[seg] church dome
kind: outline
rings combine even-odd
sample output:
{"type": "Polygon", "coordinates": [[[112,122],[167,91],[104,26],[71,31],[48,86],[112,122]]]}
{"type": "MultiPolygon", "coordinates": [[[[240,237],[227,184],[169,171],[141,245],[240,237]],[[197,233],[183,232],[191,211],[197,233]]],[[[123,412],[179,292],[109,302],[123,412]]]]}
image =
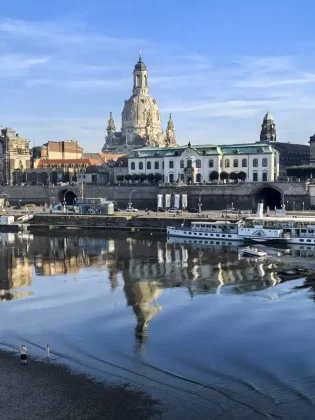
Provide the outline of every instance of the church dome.
{"type": "Polygon", "coordinates": [[[122,114],[122,132],[128,129],[132,129],[138,131],[138,134],[144,134],[144,132],[149,120],[149,122],[152,127],[162,133],[159,109],[156,100],[149,95],[145,94],[138,94],[136,95],[132,95],[125,103],[122,114]]]}

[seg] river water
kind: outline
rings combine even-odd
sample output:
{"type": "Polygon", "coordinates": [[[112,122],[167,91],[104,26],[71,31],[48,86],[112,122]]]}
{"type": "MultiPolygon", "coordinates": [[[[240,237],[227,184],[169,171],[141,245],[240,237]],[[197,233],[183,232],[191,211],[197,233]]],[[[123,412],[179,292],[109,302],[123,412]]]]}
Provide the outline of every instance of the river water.
{"type": "MultiPolygon", "coordinates": [[[[66,363],[79,370],[110,381],[128,382],[132,386],[145,390],[164,403],[164,419],[279,419],[314,419],[315,391],[315,308],[312,289],[302,288],[304,279],[280,283],[275,262],[259,262],[238,259],[237,245],[169,243],[162,237],[99,233],[81,237],[73,236],[25,234],[2,234],[0,238],[0,340],[3,348],[16,348],[24,341],[31,355],[44,358],[46,344],[50,343],[52,359],[58,363],[66,363]]],[[[272,249],[272,254],[280,261],[292,254],[299,264],[315,258],[315,251],[311,249],[283,251],[272,249]]]]}

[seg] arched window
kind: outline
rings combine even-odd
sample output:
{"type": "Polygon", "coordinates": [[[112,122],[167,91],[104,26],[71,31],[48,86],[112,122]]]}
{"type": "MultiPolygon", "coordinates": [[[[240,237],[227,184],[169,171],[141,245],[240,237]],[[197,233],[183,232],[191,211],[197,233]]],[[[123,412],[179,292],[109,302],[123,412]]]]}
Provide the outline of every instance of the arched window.
{"type": "Polygon", "coordinates": [[[141,80],[140,75],[137,75],[136,78],[136,86],[139,87],[141,86],[141,80]]]}
{"type": "Polygon", "coordinates": [[[159,169],[159,162],[157,161],[155,161],[155,165],[154,163],[155,167],[155,169],[159,169]]]}
{"type": "Polygon", "coordinates": [[[198,159],[196,161],[196,168],[201,168],[201,161],[202,160],[198,159]]]}
{"type": "Polygon", "coordinates": [[[144,75],[144,84],[147,88],[148,85],[147,82],[147,77],[148,76],[144,75]]]}
{"type": "Polygon", "coordinates": [[[196,182],[199,182],[197,183],[201,182],[201,174],[198,173],[196,176],[196,182]]]}
{"type": "Polygon", "coordinates": [[[170,174],[169,177],[169,182],[172,183],[174,182],[174,174],[170,174]]]}
{"type": "Polygon", "coordinates": [[[243,158],[245,159],[242,159],[242,167],[244,167],[242,168],[247,167],[247,159],[243,158]]]}
{"type": "Polygon", "coordinates": [[[210,159],[209,162],[209,168],[213,168],[214,164],[213,159],[210,159]]]}
{"type": "Polygon", "coordinates": [[[187,168],[192,168],[192,160],[187,160],[187,168]]]}
{"type": "Polygon", "coordinates": [[[181,160],[180,163],[180,168],[184,168],[184,160],[181,160]]]}
{"type": "Polygon", "coordinates": [[[253,174],[253,181],[257,182],[258,180],[258,174],[259,173],[255,172],[253,174]]]}
{"type": "Polygon", "coordinates": [[[258,159],[254,158],[256,159],[253,159],[253,167],[258,167],[258,159]]]}
{"type": "Polygon", "coordinates": [[[267,172],[263,172],[262,176],[262,180],[263,182],[267,182],[267,172]]]}
{"type": "Polygon", "coordinates": [[[234,159],[233,166],[235,168],[239,167],[238,166],[238,159],[234,159]]]}
{"type": "Polygon", "coordinates": [[[139,170],[143,170],[143,162],[139,162],[139,170]]]}
{"type": "Polygon", "coordinates": [[[263,167],[267,167],[268,166],[268,162],[267,158],[263,158],[262,161],[262,165],[263,167]]]}
{"type": "Polygon", "coordinates": [[[131,162],[131,170],[135,170],[135,162],[131,162]]]}
{"type": "Polygon", "coordinates": [[[225,168],[229,168],[230,167],[230,163],[229,159],[225,159],[225,168]]]}
{"type": "Polygon", "coordinates": [[[147,170],[151,170],[151,163],[149,160],[147,163],[147,170]]]}
{"type": "Polygon", "coordinates": [[[169,161],[169,168],[172,169],[174,168],[174,161],[170,160],[172,161],[169,161]]]}

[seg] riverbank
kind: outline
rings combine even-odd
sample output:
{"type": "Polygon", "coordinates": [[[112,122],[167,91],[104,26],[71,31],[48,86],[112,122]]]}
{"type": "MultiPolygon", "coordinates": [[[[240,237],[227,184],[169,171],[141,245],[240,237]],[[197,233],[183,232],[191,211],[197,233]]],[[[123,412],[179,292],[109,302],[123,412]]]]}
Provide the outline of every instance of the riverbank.
{"type": "Polygon", "coordinates": [[[36,420],[40,419],[51,420],[99,420],[113,419],[122,420],[149,420],[158,419],[161,409],[158,402],[143,392],[133,390],[124,386],[111,385],[97,382],[82,374],[72,372],[64,366],[56,365],[50,362],[39,361],[30,359],[28,366],[20,365],[19,356],[15,354],[1,350],[0,355],[0,418],[7,420],[15,420],[19,419],[36,420]]]}

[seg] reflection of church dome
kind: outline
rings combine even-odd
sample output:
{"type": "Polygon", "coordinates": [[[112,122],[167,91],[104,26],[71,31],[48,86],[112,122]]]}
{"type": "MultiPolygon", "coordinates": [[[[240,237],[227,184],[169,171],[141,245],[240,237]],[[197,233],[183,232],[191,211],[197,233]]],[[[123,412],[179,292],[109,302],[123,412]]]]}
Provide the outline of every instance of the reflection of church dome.
{"type": "Polygon", "coordinates": [[[154,281],[145,281],[133,282],[127,273],[124,277],[125,284],[124,289],[128,305],[131,305],[137,318],[136,335],[139,341],[144,342],[147,336],[147,331],[149,323],[154,316],[161,310],[161,307],[153,302],[161,295],[163,289],[160,284],[154,281]]]}

